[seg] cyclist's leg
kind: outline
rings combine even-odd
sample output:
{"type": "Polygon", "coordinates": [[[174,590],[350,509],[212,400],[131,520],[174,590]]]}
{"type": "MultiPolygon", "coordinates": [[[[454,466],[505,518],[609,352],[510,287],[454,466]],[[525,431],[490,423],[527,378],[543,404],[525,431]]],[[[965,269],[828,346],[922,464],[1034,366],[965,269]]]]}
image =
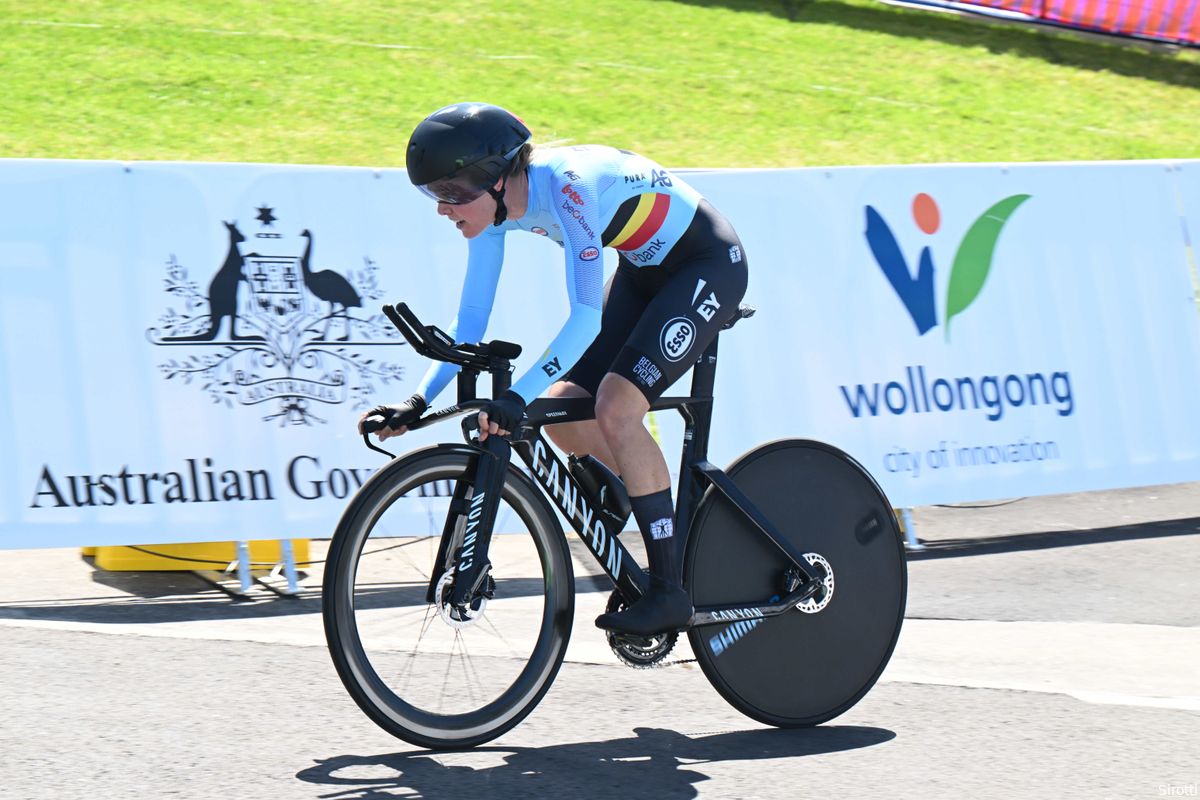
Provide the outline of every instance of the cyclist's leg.
{"type": "MultiPolygon", "coordinates": [[[[589,420],[584,422],[562,423],[545,427],[545,431],[554,443],[564,452],[570,452],[580,456],[589,454],[598,459],[615,472],[619,471],[614,457],[596,420],[589,420]]],[[[552,398],[591,397],[593,394],[572,381],[565,380],[554,383],[547,392],[547,396],[552,398]]]]}
{"type": "Polygon", "coordinates": [[[654,294],[601,384],[597,396],[597,420],[621,470],[649,557],[651,573],[650,591],[629,609],[597,618],[597,625],[611,630],[648,636],[683,626],[692,612],[682,585],[679,566],[682,548],[674,535],[674,511],[665,459],[642,422],[650,403],[690,368],[736,311],[747,286],[746,262],[734,230],[706,203],[697,215],[690,246],[661,268],[645,268],[638,277],[654,294]]]}
{"type": "MultiPolygon", "coordinates": [[[[622,262],[606,286],[600,332],[578,361],[561,380],[552,385],[548,393],[549,397],[596,397],[601,382],[652,296],[637,285],[635,267],[622,262]]],[[[573,452],[577,455],[591,454],[615,472],[619,472],[619,467],[596,421],[590,420],[584,422],[568,423],[546,426],[546,433],[557,446],[565,452],[573,452]]]]}

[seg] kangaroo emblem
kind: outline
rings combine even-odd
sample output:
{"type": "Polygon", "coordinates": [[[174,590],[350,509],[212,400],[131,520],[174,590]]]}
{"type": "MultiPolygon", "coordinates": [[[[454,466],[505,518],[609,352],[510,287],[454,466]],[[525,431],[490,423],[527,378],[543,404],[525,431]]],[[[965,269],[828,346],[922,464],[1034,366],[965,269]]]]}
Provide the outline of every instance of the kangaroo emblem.
{"type": "Polygon", "coordinates": [[[350,337],[350,317],[347,310],[352,307],[362,307],[361,298],[347,279],[341,275],[331,270],[312,272],[310,266],[310,260],[312,248],[312,233],[307,228],[299,234],[307,240],[301,263],[303,278],[306,286],[315,297],[330,304],[330,312],[326,319],[326,326],[319,340],[327,340],[332,321],[337,315],[344,319],[344,335],[337,341],[348,341],[350,337]],[[341,312],[335,312],[335,307],[341,305],[341,312]]]}
{"type": "Polygon", "coordinates": [[[239,283],[247,280],[243,272],[244,260],[238,249],[238,243],[245,241],[245,236],[238,230],[236,222],[223,222],[229,233],[229,248],[224,262],[212,280],[209,287],[209,306],[210,326],[208,331],[189,336],[171,337],[163,341],[212,341],[217,337],[224,319],[229,317],[229,332],[231,341],[264,341],[264,337],[256,335],[242,336],[237,334],[238,300],[239,283]]]}

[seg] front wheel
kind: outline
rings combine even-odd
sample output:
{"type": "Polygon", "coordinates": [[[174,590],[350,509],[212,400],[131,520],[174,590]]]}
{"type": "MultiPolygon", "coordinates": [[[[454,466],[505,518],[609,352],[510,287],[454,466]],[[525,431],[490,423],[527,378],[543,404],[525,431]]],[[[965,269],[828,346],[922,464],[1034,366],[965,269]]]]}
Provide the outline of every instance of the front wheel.
{"type": "MultiPolygon", "coordinates": [[[[706,676],[725,699],[752,719],[782,727],[802,727],[820,724],[846,712],[870,690],[890,659],[903,622],[907,584],[905,552],[893,511],[881,489],[861,465],[837,449],[815,441],[785,440],[764,445],[740,457],[726,473],[780,533],[806,556],[806,569],[826,579],[820,595],[776,617],[740,619],[727,624],[705,626],[689,630],[690,643],[706,676]]],[[[684,574],[696,607],[763,605],[786,594],[789,559],[715,488],[710,488],[699,503],[686,547],[684,574]]]]}
{"type": "Polygon", "coordinates": [[[565,655],[573,614],[573,580],[567,543],[555,517],[526,477],[510,465],[497,514],[489,559],[492,565],[488,597],[475,602],[467,613],[448,603],[450,574],[439,563],[439,545],[446,522],[457,539],[447,552],[461,544],[470,509],[474,452],[465,447],[443,446],[421,451],[393,462],[371,477],[347,507],[331,543],[323,586],[323,615],[329,649],[343,684],[363,711],[384,730],[415,745],[432,748],[466,748],[494,739],[520,722],[546,693],[565,655]],[[432,602],[427,598],[432,577],[440,575],[432,602]]]}

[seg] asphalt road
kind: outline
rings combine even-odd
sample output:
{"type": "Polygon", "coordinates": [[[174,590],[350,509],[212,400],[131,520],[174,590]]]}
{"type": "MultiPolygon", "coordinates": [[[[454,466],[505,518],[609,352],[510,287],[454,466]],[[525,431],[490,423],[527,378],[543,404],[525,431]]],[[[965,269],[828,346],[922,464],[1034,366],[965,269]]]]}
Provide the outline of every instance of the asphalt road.
{"type": "Polygon", "coordinates": [[[605,601],[576,560],[580,589],[572,647],[554,685],[535,712],[508,735],[472,752],[436,753],[413,748],[377,729],[345,695],[324,648],[319,609],[319,572],[306,580],[299,599],[278,599],[261,590],[252,603],[235,603],[188,573],[104,573],[72,550],[7,551],[0,599],[0,798],[277,798],[281,800],[496,797],[662,798],[945,797],[1197,797],[1200,769],[1200,485],[1184,485],[1024,500],[995,508],[918,508],[914,519],[928,549],[911,556],[908,616],[894,659],[877,687],[847,714],[816,730],[780,731],[754,723],[725,703],[694,664],[635,671],[618,664],[590,622],[605,601]]]}

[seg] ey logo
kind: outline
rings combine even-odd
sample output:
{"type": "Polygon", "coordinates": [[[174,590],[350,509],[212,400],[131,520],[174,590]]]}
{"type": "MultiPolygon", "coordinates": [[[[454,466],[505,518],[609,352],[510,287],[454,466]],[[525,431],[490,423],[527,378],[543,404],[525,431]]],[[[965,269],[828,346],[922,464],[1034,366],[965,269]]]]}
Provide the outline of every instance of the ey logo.
{"type": "MultiPolygon", "coordinates": [[[[1026,194],[1016,194],[997,202],[976,219],[962,239],[954,256],[944,304],[946,336],[948,341],[951,320],[963,311],[978,297],[989,273],[996,243],[1004,226],[1014,211],[1031,196],[1026,194]]],[[[923,335],[938,324],[934,282],[934,267],[931,248],[925,245],[920,252],[917,272],[914,278],[888,223],[872,205],[866,207],[866,238],[876,261],[910,314],[919,334],[923,335]]],[[[918,228],[927,235],[936,234],[940,228],[941,216],[938,206],[930,194],[918,193],[912,201],[912,216],[918,228]]]]}

